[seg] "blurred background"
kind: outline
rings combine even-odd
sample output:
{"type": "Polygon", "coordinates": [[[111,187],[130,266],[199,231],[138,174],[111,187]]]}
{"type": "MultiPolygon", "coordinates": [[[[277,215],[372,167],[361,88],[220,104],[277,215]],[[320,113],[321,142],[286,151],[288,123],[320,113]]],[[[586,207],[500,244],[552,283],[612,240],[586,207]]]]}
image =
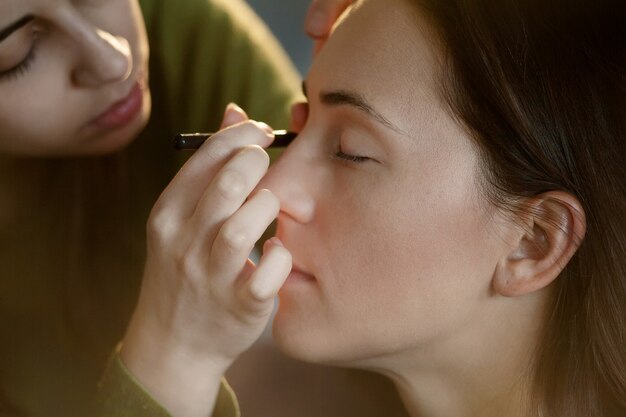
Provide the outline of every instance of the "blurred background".
{"type": "Polygon", "coordinates": [[[312,42],[308,39],[304,33],[303,26],[304,18],[311,0],[247,0],[248,3],[267,24],[286,50],[302,75],[306,74],[311,62],[312,54],[312,42]]]}

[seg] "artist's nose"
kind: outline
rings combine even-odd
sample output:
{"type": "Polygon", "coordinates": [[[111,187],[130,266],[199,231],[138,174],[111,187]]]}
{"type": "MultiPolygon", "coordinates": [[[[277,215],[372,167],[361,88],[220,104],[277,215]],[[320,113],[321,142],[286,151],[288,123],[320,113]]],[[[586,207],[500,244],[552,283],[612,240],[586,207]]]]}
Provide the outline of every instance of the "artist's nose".
{"type": "Polygon", "coordinates": [[[315,194],[316,184],[314,172],[312,165],[313,161],[311,157],[306,154],[306,150],[296,139],[270,167],[266,175],[259,184],[258,189],[266,188],[273,192],[280,200],[281,215],[285,215],[299,223],[304,224],[311,222],[315,216],[315,194]]]}
{"type": "Polygon", "coordinates": [[[88,30],[79,42],[80,48],[80,58],[73,73],[73,82],[77,85],[83,87],[98,87],[105,84],[122,81],[128,78],[132,72],[133,64],[131,49],[128,40],[122,37],[114,35],[101,29],[88,30]]]}

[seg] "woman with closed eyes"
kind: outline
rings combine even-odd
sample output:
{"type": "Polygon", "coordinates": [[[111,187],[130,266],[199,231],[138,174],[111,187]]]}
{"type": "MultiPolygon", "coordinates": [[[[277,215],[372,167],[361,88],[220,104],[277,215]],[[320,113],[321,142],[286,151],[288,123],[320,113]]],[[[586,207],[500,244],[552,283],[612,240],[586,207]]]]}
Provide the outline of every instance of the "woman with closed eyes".
{"type": "Polygon", "coordinates": [[[624,10],[596,2],[483,1],[357,0],[322,48],[305,81],[308,108],[298,107],[291,127],[300,133],[271,168],[264,150],[274,139],[266,127],[244,122],[247,116],[233,107],[226,112],[227,127],[198,150],[161,195],[148,222],[148,254],[140,298],[115,364],[133,375],[165,416],[237,415],[236,407],[218,395],[222,374],[258,336],[269,318],[275,293],[281,299],[273,325],[274,340],[285,353],[304,361],[377,371],[393,380],[409,414],[415,417],[448,416],[618,417],[626,414],[626,302],[626,190],[625,186],[626,74],[624,10]],[[265,244],[263,257],[256,267],[246,259],[252,244],[275,217],[278,223],[276,235],[265,244]]]}

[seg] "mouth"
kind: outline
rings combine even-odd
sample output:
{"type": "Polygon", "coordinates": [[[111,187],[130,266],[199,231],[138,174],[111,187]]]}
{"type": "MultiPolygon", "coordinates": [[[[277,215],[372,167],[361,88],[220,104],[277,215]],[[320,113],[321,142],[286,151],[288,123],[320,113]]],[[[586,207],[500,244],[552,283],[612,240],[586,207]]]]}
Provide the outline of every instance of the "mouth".
{"type": "Polygon", "coordinates": [[[317,281],[314,275],[304,271],[296,265],[294,264],[285,284],[296,283],[300,282],[303,283],[313,283],[317,281]]]}
{"type": "Polygon", "coordinates": [[[99,130],[109,130],[121,128],[127,125],[134,120],[141,112],[143,105],[143,90],[140,82],[135,82],[130,92],[123,98],[115,102],[111,105],[102,113],[90,122],[89,125],[99,130]]]}

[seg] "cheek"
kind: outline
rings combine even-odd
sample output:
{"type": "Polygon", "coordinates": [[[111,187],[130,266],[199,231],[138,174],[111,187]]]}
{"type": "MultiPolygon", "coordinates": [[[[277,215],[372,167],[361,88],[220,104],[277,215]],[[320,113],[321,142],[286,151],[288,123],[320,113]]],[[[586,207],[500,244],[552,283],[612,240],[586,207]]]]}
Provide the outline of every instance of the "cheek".
{"type": "Polygon", "coordinates": [[[325,242],[325,250],[321,258],[327,259],[325,272],[329,278],[325,293],[331,316],[343,335],[359,342],[359,346],[384,349],[425,341],[459,326],[469,317],[478,300],[488,295],[491,275],[495,262],[487,218],[472,192],[473,187],[464,176],[454,176],[442,181],[415,181],[403,180],[390,187],[368,187],[366,193],[346,195],[326,211],[320,213],[320,241],[325,242]],[[403,190],[417,190],[412,193],[397,193],[403,190]]]}
{"type": "Polygon", "coordinates": [[[3,100],[0,104],[0,124],[2,128],[0,139],[0,146],[4,150],[11,150],[18,152],[26,151],[30,153],[39,148],[53,147],[71,141],[77,133],[73,129],[81,118],[81,114],[85,114],[85,106],[75,106],[66,93],[67,89],[60,81],[60,75],[53,65],[48,65],[44,71],[39,66],[23,78],[17,80],[9,87],[5,88],[10,91],[11,100],[3,100]]]}

